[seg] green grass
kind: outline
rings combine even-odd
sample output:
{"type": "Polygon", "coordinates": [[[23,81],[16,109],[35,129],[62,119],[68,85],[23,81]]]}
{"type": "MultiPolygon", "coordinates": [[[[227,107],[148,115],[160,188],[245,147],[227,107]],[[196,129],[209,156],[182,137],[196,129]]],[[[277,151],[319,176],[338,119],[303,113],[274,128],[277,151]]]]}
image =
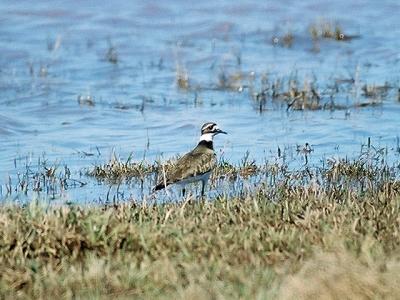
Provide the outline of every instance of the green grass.
{"type": "Polygon", "coordinates": [[[44,207],[34,202],[27,208],[6,204],[0,208],[0,287],[1,295],[7,298],[117,298],[238,299],[300,298],[307,299],[321,294],[325,299],[353,298],[366,299],[395,298],[400,292],[400,256],[400,198],[381,191],[373,197],[352,196],[339,199],[302,194],[295,197],[285,196],[274,203],[260,193],[244,198],[218,199],[211,201],[185,202],[152,206],[132,203],[107,207],[44,207]]]}

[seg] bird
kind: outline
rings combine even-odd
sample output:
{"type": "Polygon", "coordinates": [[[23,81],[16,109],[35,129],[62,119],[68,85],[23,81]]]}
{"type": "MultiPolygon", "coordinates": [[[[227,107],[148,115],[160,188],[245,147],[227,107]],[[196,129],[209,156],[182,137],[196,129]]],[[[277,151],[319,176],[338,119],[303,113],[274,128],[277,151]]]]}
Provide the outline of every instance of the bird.
{"type": "Polygon", "coordinates": [[[156,191],[163,189],[172,184],[179,184],[182,188],[182,195],[185,196],[185,185],[191,183],[201,181],[202,185],[201,196],[204,197],[205,186],[210,176],[213,169],[217,165],[217,160],[213,145],[213,138],[218,134],[228,134],[219,128],[215,122],[207,122],[201,126],[201,135],[197,146],[192,150],[184,155],[179,159],[176,162],[169,170],[161,172],[158,183],[155,186],[153,190],[156,191]]]}

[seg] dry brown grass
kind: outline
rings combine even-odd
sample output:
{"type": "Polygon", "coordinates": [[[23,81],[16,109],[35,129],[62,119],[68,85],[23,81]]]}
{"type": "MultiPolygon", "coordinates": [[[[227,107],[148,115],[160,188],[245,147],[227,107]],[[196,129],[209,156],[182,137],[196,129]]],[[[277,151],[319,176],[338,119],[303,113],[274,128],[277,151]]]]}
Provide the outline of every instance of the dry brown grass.
{"type": "MultiPolygon", "coordinates": [[[[358,257],[353,255],[343,248],[339,248],[335,250],[327,252],[317,251],[315,255],[304,263],[299,272],[285,278],[280,289],[279,299],[284,299],[397,299],[400,294],[400,261],[398,257],[388,259],[384,257],[376,260],[371,259],[369,253],[363,253],[358,257]]],[[[366,239],[365,243],[374,241],[366,239]]]]}
{"type": "Polygon", "coordinates": [[[400,199],[396,197],[388,198],[382,193],[375,198],[356,197],[337,199],[310,196],[290,197],[285,196],[274,203],[260,193],[245,198],[219,199],[212,202],[177,203],[152,206],[133,203],[107,207],[43,207],[34,203],[24,208],[13,205],[2,206],[0,210],[0,224],[2,231],[0,242],[0,291],[4,298],[94,298],[115,297],[199,299],[278,298],[286,299],[296,295],[306,298],[316,295],[333,300],[346,295],[360,299],[389,298],[398,292],[399,270],[398,255],[400,240],[400,199]]]}

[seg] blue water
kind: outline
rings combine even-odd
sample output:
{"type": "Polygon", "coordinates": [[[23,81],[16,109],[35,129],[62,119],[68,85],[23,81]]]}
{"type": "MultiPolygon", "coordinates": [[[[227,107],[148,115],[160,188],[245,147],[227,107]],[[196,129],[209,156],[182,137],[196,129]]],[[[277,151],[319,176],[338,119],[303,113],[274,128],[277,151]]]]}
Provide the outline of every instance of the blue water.
{"type": "Polygon", "coordinates": [[[217,137],[215,146],[219,155],[235,164],[248,151],[256,161],[275,158],[278,148],[287,149],[296,160],[295,147],[310,143],[313,148],[312,159],[316,163],[328,157],[355,157],[369,137],[376,147],[395,148],[399,130],[400,103],[398,99],[400,56],[400,23],[397,12],[400,8],[398,1],[253,1],[243,1],[234,4],[230,1],[145,1],[113,1],[100,5],[95,1],[19,1],[3,0],[0,4],[0,181],[3,196],[9,176],[13,180],[30,165],[34,167],[40,157],[53,165],[68,165],[73,177],[86,182],[86,186],[63,191],[63,197],[75,201],[89,201],[105,197],[109,187],[80,175],[95,164],[107,162],[114,151],[125,160],[132,152],[135,159],[166,159],[189,150],[197,143],[200,124],[210,120],[218,123],[230,135],[217,137]],[[344,90],[336,100],[349,107],[345,110],[287,111],[285,103],[269,99],[261,113],[249,90],[219,90],[214,88],[222,71],[231,74],[240,73],[254,78],[255,88],[259,88],[263,74],[272,79],[290,77],[296,72],[302,87],[303,81],[316,78],[321,90],[337,79],[357,79],[355,94],[344,90]],[[314,45],[308,29],[311,24],[325,21],[337,22],[347,34],[359,37],[347,42],[321,39],[314,45]],[[365,84],[382,86],[386,83],[392,87],[377,106],[356,108],[351,104],[370,101],[362,95],[361,87],[365,84]],[[178,89],[176,82],[177,65],[185,69],[193,86],[202,87],[196,91],[178,89]],[[272,44],[274,38],[281,39],[286,32],[292,32],[294,39],[292,48],[272,44]],[[111,49],[117,63],[110,62],[107,54],[111,49]]]}

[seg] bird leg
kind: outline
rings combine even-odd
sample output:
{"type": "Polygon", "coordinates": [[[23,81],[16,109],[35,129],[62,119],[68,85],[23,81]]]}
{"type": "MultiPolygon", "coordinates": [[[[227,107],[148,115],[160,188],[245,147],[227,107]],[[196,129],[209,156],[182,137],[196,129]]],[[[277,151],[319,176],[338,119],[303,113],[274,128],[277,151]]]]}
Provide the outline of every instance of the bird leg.
{"type": "Polygon", "coordinates": [[[185,197],[186,189],[184,188],[182,188],[182,197],[185,197]]]}
{"type": "Polygon", "coordinates": [[[204,197],[205,187],[205,182],[206,181],[202,180],[202,185],[201,196],[204,197]]]}

